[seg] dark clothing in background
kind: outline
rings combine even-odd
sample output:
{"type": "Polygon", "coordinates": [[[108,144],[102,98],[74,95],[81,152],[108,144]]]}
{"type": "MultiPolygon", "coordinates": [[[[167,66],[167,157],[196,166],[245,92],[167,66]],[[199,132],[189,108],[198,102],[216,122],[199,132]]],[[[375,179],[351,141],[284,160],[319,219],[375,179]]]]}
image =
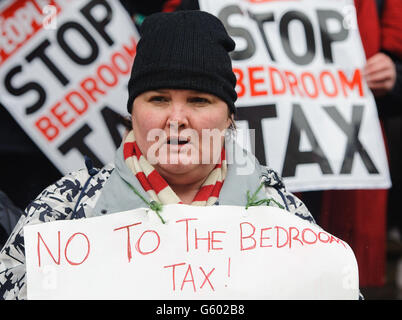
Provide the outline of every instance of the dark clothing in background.
{"type": "Polygon", "coordinates": [[[395,85],[392,91],[385,96],[376,98],[380,118],[381,118],[387,140],[387,144],[389,152],[389,164],[392,183],[392,187],[389,191],[387,223],[388,229],[396,228],[399,232],[400,236],[402,235],[402,214],[400,211],[400,198],[402,195],[402,169],[401,171],[402,155],[401,145],[402,139],[402,23],[401,19],[402,9],[402,1],[398,0],[377,0],[377,4],[381,21],[382,29],[381,50],[390,56],[395,64],[397,77],[395,85]]]}
{"type": "Polygon", "coordinates": [[[0,191],[0,250],[4,245],[19,219],[22,213],[22,211],[14,205],[4,192],[0,191]]]}
{"type": "Polygon", "coordinates": [[[18,208],[23,209],[48,185],[55,182],[62,176],[60,172],[28,136],[14,119],[2,105],[0,107],[0,188],[11,200],[18,208]]]}

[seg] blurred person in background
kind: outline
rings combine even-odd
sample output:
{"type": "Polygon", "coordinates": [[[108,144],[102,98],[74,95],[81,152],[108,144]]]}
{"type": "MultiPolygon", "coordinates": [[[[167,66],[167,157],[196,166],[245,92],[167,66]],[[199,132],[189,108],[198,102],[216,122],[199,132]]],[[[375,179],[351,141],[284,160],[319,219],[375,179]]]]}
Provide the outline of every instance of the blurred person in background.
{"type": "MultiPolygon", "coordinates": [[[[399,161],[397,165],[392,160],[396,154],[400,154],[400,147],[386,142],[395,140],[392,132],[384,135],[384,140],[387,148],[389,159],[391,159],[390,168],[393,186],[388,195],[388,190],[332,190],[323,192],[320,216],[316,218],[324,228],[348,242],[354,250],[360,269],[360,286],[383,286],[385,281],[387,211],[389,219],[389,224],[400,224],[401,218],[400,209],[395,210],[400,197],[400,178],[395,177],[395,169],[401,166],[399,161]]],[[[382,126],[387,132],[387,117],[401,115],[402,111],[401,70],[402,48],[402,0],[384,0],[380,1],[370,0],[355,0],[358,26],[367,59],[367,63],[363,71],[364,77],[375,98],[382,126]]],[[[303,200],[308,204],[313,200],[317,207],[320,203],[319,197],[315,196],[310,199],[303,196],[303,200]]]]}

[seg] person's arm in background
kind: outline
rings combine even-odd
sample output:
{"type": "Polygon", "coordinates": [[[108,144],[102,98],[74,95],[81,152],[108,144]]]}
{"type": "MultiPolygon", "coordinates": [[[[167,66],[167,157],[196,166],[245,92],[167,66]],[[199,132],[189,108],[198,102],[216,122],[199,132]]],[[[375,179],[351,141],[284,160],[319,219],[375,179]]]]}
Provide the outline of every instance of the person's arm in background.
{"type": "Polygon", "coordinates": [[[402,107],[398,106],[402,104],[402,21],[400,17],[402,16],[402,1],[398,0],[377,0],[381,30],[380,32],[381,46],[380,51],[368,58],[367,63],[363,71],[366,80],[376,99],[377,104],[380,117],[393,115],[402,113],[402,107]]]}
{"type": "Polygon", "coordinates": [[[372,91],[375,97],[379,97],[384,96],[391,92],[394,88],[396,81],[397,75],[396,70],[396,66],[394,62],[389,55],[382,52],[378,52],[368,59],[366,64],[363,70],[363,75],[365,78],[369,87],[372,91]]]}

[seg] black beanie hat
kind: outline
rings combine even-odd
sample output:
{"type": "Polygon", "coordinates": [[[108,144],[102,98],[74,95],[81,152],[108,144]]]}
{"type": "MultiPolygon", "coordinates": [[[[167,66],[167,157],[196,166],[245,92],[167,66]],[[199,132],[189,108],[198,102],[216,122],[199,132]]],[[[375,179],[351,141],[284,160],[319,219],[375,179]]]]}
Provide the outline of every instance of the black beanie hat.
{"type": "Polygon", "coordinates": [[[213,94],[226,102],[231,113],[236,113],[234,103],[238,97],[235,90],[236,82],[236,77],[233,72],[229,52],[235,49],[235,43],[229,36],[220,20],[214,16],[204,11],[191,10],[166,13],[159,12],[146,17],[140,29],[141,38],[137,46],[137,50],[128,85],[128,97],[127,109],[130,114],[134,100],[138,95],[148,90],[165,89],[190,89],[213,94]]]}

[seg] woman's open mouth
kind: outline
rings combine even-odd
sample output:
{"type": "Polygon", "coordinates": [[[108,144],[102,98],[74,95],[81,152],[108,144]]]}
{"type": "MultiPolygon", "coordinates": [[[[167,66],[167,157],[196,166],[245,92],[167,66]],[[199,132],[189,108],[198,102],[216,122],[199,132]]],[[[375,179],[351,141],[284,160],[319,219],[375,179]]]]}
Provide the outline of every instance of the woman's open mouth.
{"type": "Polygon", "coordinates": [[[189,139],[186,137],[169,137],[167,140],[167,144],[173,146],[173,145],[182,146],[187,144],[188,142],[189,144],[189,139]]]}

